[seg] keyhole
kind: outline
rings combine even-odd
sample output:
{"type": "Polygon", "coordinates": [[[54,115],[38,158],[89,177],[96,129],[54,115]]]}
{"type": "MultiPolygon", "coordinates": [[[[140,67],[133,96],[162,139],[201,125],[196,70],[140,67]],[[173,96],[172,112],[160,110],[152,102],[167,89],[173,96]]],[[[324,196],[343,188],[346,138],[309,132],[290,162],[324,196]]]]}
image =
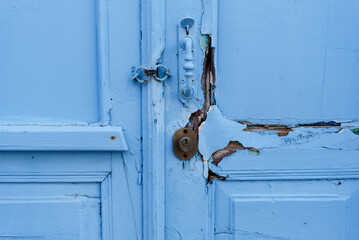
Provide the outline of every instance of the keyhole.
{"type": "Polygon", "coordinates": [[[193,146],[193,142],[190,138],[186,137],[182,137],[179,142],[179,145],[180,149],[184,152],[190,152],[192,150],[193,146]]]}

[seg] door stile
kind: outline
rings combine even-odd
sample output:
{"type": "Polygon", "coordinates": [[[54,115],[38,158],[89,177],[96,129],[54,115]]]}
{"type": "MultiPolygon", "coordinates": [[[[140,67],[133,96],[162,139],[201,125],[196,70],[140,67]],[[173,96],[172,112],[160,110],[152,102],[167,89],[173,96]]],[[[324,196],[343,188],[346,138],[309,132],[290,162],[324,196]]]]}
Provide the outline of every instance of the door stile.
{"type": "MultiPolygon", "coordinates": [[[[165,120],[164,87],[162,82],[151,79],[148,83],[142,86],[142,111],[143,155],[143,240],[160,240],[165,239],[165,142],[165,120]]],[[[141,47],[142,65],[153,68],[161,62],[162,53],[165,46],[165,0],[141,0],[141,47]]]]}

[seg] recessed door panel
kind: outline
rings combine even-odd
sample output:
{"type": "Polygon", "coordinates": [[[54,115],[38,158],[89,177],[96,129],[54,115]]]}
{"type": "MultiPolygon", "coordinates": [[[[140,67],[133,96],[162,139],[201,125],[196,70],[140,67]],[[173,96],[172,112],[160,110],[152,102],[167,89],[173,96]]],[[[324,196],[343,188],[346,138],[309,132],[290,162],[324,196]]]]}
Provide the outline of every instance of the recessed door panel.
{"type": "Polygon", "coordinates": [[[345,120],[354,119],[359,116],[359,99],[356,90],[359,86],[358,78],[359,74],[359,46],[358,1],[348,0],[337,2],[324,0],[316,1],[270,1],[230,0],[228,1],[219,1],[218,12],[218,45],[217,88],[216,101],[225,116],[233,119],[258,121],[262,120],[291,123],[298,122],[312,122],[324,120],[345,120]]]}
{"type": "Polygon", "coordinates": [[[357,180],[323,180],[319,181],[257,181],[253,182],[245,181],[216,182],[215,239],[299,239],[307,240],[326,239],[356,239],[358,235],[357,227],[359,223],[356,215],[359,209],[358,201],[359,193],[359,185],[357,180]]]}
{"type": "Polygon", "coordinates": [[[28,239],[45,239],[64,240],[89,239],[93,240],[101,239],[101,205],[100,184],[96,183],[88,184],[84,183],[80,184],[62,183],[0,183],[0,189],[3,195],[0,198],[0,239],[15,239],[19,238],[28,239]]]}
{"type": "Polygon", "coordinates": [[[97,122],[99,118],[99,70],[98,66],[99,58],[98,40],[99,36],[97,23],[100,19],[98,1],[92,0],[82,0],[76,1],[66,0],[62,1],[56,0],[45,1],[25,0],[12,1],[6,0],[0,2],[0,77],[1,81],[0,96],[1,107],[0,112],[0,122],[97,122]]]}
{"type": "Polygon", "coordinates": [[[109,220],[111,215],[109,211],[111,204],[111,174],[112,170],[110,153],[95,152],[91,153],[55,152],[1,152],[0,159],[1,168],[0,175],[0,239],[60,239],[69,240],[88,239],[95,240],[104,239],[112,229],[109,220]]]}

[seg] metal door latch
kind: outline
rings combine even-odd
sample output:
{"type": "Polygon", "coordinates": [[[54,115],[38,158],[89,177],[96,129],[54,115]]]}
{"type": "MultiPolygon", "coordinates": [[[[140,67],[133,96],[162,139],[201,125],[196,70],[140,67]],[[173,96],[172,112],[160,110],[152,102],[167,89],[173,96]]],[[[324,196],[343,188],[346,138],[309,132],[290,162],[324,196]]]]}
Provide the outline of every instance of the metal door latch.
{"type": "Polygon", "coordinates": [[[149,81],[150,77],[152,77],[156,80],[162,82],[168,78],[172,76],[171,75],[169,72],[169,71],[166,66],[159,64],[153,69],[150,69],[143,66],[138,67],[135,69],[133,69],[133,73],[132,78],[133,79],[140,83],[145,83],[149,81]]]}
{"type": "Polygon", "coordinates": [[[180,101],[186,105],[188,105],[190,101],[196,94],[196,77],[195,54],[195,36],[196,30],[193,28],[194,24],[194,20],[191,18],[184,18],[181,22],[178,28],[178,34],[179,38],[178,41],[179,67],[178,65],[179,73],[179,97],[180,101]]]}
{"type": "Polygon", "coordinates": [[[173,150],[175,154],[178,158],[183,160],[187,160],[193,157],[197,151],[197,136],[195,132],[192,129],[188,128],[183,128],[181,129],[180,129],[174,134],[173,139],[173,150]]]}

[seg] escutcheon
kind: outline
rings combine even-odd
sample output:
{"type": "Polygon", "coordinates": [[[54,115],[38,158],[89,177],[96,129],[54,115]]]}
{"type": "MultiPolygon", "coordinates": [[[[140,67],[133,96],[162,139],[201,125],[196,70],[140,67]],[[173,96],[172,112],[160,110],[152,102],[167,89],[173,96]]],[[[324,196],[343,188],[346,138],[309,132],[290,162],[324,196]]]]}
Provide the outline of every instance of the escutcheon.
{"type": "Polygon", "coordinates": [[[195,132],[192,129],[188,128],[184,128],[177,130],[173,137],[173,150],[175,155],[180,159],[184,160],[188,160],[194,156],[197,151],[197,136],[195,132]]]}

